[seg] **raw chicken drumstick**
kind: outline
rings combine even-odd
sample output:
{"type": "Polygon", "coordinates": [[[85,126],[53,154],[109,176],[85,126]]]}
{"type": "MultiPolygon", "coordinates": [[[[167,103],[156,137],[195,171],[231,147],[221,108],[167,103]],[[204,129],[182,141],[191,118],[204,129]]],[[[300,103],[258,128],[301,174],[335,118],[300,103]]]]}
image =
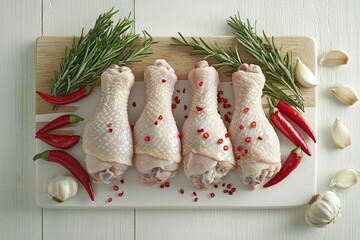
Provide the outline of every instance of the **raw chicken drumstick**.
{"type": "Polygon", "coordinates": [[[254,190],[266,177],[270,177],[281,169],[280,148],[280,144],[276,133],[266,117],[263,109],[261,99],[263,86],[265,82],[265,78],[260,69],[257,65],[252,65],[242,64],[237,72],[233,73],[232,78],[235,102],[235,107],[231,123],[229,127],[229,131],[232,143],[234,148],[235,160],[243,182],[250,190],[254,190]]]}
{"type": "Polygon", "coordinates": [[[172,111],[171,105],[172,103],[172,96],[177,77],[170,65],[164,60],[160,59],[155,61],[154,65],[147,67],[144,72],[144,77],[146,92],[145,106],[143,111],[136,123],[134,127],[135,161],[135,165],[139,173],[140,179],[143,183],[150,185],[167,181],[171,177],[175,176],[179,164],[181,160],[181,148],[180,137],[172,111]]]}
{"type": "Polygon", "coordinates": [[[201,61],[196,64],[194,69],[190,72],[188,78],[192,95],[192,102],[191,109],[182,129],[183,137],[183,154],[184,170],[187,177],[194,183],[196,187],[206,189],[210,188],[214,183],[218,182],[232,169],[235,164],[233,150],[227,130],[218,112],[217,105],[217,89],[219,82],[218,72],[213,67],[209,67],[207,61],[201,61]]]}
{"type": "Polygon", "coordinates": [[[125,67],[120,67],[116,65],[111,65],[101,76],[101,85],[102,91],[101,98],[95,112],[87,123],[84,131],[82,148],[86,155],[85,160],[87,170],[93,178],[94,182],[101,183],[109,183],[114,179],[119,179],[124,173],[128,167],[132,165],[133,149],[133,140],[131,130],[128,119],[127,106],[130,90],[134,83],[134,76],[129,68],[125,67]]]}

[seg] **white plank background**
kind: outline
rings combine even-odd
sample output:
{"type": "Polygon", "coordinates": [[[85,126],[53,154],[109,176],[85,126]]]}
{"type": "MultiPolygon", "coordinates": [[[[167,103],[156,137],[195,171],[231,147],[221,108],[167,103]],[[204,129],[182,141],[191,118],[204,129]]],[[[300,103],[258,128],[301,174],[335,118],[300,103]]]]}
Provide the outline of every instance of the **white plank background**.
{"type": "Polygon", "coordinates": [[[89,28],[99,14],[115,6],[124,17],[131,11],[136,17],[136,32],[145,29],[153,35],[164,36],[174,36],[179,31],[185,35],[227,35],[231,33],[225,21],[239,10],[243,18],[249,18],[258,22],[258,29],[265,29],[268,35],[312,35],[317,41],[319,58],[328,50],[339,48],[348,52],[350,56],[349,65],[336,68],[318,67],[318,77],[320,84],[318,92],[318,191],[326,190],[331,177],[340,169],[350,167],[360,170],[359,149],[360,128],[358,123],[360,119],[359,103],[351,107],[346,107],[335,101],[327,92],[328,87],[337,82],[348,83],[360,91],[359,71],[360,57],[358,41],[360,35],[359,16],[360,4],[357,0],[341,1],[296,1],[276,0],[272,1],[216,0],[191,1],[143,0],[104,1],[94,0],[31,1],[21,0],[16,1],[2,0],[0,11],[1,52],[0,63],[0,108],[2,112],[0,116],[1,135],[0,142],[0,229],[1,239],[43,239],[47,240],[68,239],[240,239],[360,239],[358,204],[360,200],[360,186],[339,193],[343,206],[342,217],[334,224],[325,229],[314,229],[307,226],[304,219],[305,207],[277,210],[85,210],[57,210],[41,209],[35,206],[35,166],[30,159],[36,151],[33,138],[35,74],[35,38],[41,35],[78,35],[82,27],[89,28]],[[336,116],[343,120],[353,134],[353,146],[341,151],[334,149],[330,136],[330,127],[336,116]]]}

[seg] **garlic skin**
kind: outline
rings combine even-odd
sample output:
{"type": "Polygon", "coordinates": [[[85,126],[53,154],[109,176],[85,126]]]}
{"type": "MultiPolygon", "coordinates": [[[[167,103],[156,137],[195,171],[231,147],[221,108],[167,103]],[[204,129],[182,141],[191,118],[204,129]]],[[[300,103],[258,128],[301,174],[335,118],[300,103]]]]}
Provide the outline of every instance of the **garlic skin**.
{"type": "Polygon", "coordinates": [[[333,141],[337,148],[342,149],[343,149],[351,145],[351,136],[349,131],[345,124],[344,124],[340,121],[338,117],[336,117],[331,130],[331,133],[333,141]]]}
{"type": "Polygon", "coordinates": [[[360,178],[360,172],[354,169],[342,169],[344,170],[340,170],[331,181],[330,186],[331,187],[332,187],[345,188],[343,189],[349,188],[357,184],[360,178]]]}
{"type": "Polygon", "coordinates": [[[324,54],[325,55],[321,58],[320,63],[322,65],[333,67],[340,66],[338,65],[343,65],[347,64],[349,57],[347,53],[345,51],[336,49],[338,50],[332,50],[324,54]]]}
{"type": "Polygon", "coordinates": [[[315,76],[311,70],[298,58],[297,57],[298,60],[294,70],[295,78],[300,84],[302,86],[306,88],[309,88],[317,86],[319,84],[315,76]]]}
{"type": "Polygon", "coordinates": [[[59,203],[61,203],[70,198],[75,196],[78,190],[78,184],[75,178],[71,176],[59,175],[58,175],[53,178],[49,179],[44,185],[44,191],[48,194],[50,198],[59,203]]]}
{"type": "Polygon", "coordinates": [[[357,93],[355,89],[348,85],[347,84],[337,83],[330,87],[329,90],[339,101],[346,105],[350,106],[357,102],[359,98],[357,93]]]}
{"type": "Polygon", "coordinates": [[[341,203],[339,198],[334,192],[330,191],[326,191],[326,192],[314,195],[310,201],[309,206],[305,214],[306,220],[309,225],[317,228],[321,228],[326,226],[331,223],[334,223],[340,215],[341,211],[341,203]]]}

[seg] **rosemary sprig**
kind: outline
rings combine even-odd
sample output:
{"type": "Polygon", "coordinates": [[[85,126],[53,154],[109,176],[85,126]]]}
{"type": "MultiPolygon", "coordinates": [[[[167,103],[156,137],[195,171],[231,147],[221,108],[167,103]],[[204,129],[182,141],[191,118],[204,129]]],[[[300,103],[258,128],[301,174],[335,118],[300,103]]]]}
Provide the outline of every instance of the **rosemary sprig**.
{"type": "Polygon", "coordinates": [[[60,66],[60,72],[56,72],[50,82],[51,94],[54,96],[64,96],[69,94],[86,85],[93,85],[104,70],[111,64],[125,65],[138,61],[151,53],[149,50],[150,46],[155,43],[150,35],[143,30],[144,40],[139,46],[134,43],[141,35],[133,33],[134,20],[130,16],[118,21],[114,26],[112,18],[118,11],[111,10],[100,15],[96,21],[94,27],[84,36],[84,28],[78,41],[74,36],[72,47],[65,50],[65,56],[60,66]]]}
{"type": "Polygon", "coordinates": [[[235,71],[243,62],[238,52],[236,44],[234,49],[229,47],[229,49],[225,50],[216,42],[207,44],[202,38],[198,40],[192,37],[191,38],[192,42],[188,42],[181,33],[178,33],[182,39],[180,40],[176,38],[172,38],[176,43],[171,45],[178,46],[184,46],[192,48],[191,54],[198,55],[205,55],[204,59],[210,58],[214,58],[218,63],[211,65],[218,69],[229,68],[228,72],[231,73],[235,71]]]}
{"type": "MultiPolygon", "coordinates": [[[[235,30],[234,34],[237,40],[259,63],[267,79],[263,90],[263,94],[275,99],[279,99],[296,108],[303,111],[304,109],[304,100],[302,96],[302,93],[296,84],[294,78],[291,60],[291,53],[287,53],[283,58],[280,54],[280,51],[275,44],[273,38],[271,42],[263,31],[265,42],[259,37],[258,37],[255,30],[248,21],[246,26],[237,15],[234,19],[232,16],[228,22],[229,26],[235,30]],[[284,92],[286,90],[290,90],[290,95],[284,92]]],[[[191,42],[187,41],[179,32],[180,39],[174,38],[175,42],[174,46],[183,46],[190,47],[192,50],[191,54],[205,55],[205,58],[213,57],[218,63],[213,65],[216,69],[228,68],[227,73],[231,73],[237,70],[238,68],[243,62],[235,44],[235,46],[226,50],[217,43],[216,42],[208,44],[201,38],[198,40],[192,37],[191,42]]]]}
{"type": "Polygon", "coordinates": [[[273,37],[270,41],[263,30],[263,38],[259,37],[256,32],[256,28],[251,26],[249,20],[245,23],[241,21],[239,13],[235,17],[231,17],[227,22],[228,24],[234,31],[233,33],[239,43],[244,46],[248,53],[250,53],[260,64],[260,66],[263,70],[264,74],[267,78],[267,82],[263,91],[264,94],[283,101],[303,111],[304,109],[304,99],[301,91],[295,80],[291,61],[292,59],[291,52],[286,53],[284,57],[281,57],[280,50],[276,45],[273,37]],[[288,95],[283,92],[283,89],[288,89],[291,93],[288,95]]]}

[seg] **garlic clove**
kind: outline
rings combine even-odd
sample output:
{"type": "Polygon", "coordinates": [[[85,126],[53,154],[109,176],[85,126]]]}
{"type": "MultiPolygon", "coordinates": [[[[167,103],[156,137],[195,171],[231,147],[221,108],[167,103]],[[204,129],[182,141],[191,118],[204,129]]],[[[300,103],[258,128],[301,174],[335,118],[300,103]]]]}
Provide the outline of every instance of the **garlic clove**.
{"type": "Polygon", "coordinates": [[[339,149],[343,149],[351,145],[351,135],[348,129],[345,124],[343,124],[336,116],[336,119],[333,124],[331,131],[332,138],[334,143],[339,149]]]}
{"type": "Polygon", "coordinates": [[[330,187],[334,187],[335,186],[341,188],[349,188],[355,185],[359,181],[360,175],[359,171],[358,171],[354,169],[342,169],[344,170],[340,170],[331,181],[330,186],[330,187]]]}
{"type": "Polygon", "coordinates": [[[44,189],[50,198],[59,203],[61,203],[70,198],[75,196],[78,190],[78,184],[75,178],[71,176],[58,175],[48,180],[44,185],[44,189]]]}
{"type": "Polygon", "coordinates": [[[325,54],[320,61],[320,64],[323,65],[334,67],[337,66],[347,64],[349,57],[347,53],[342,50],[333,50],[326,53],[325,54]]]}
{"type": "Polygon", "coordinates": [[[338,83],[339,84],[335,84],[329,88],[329,90],[338,100],[344,104],[349,105],[349,106],[352,105],[357,102],[359,98],[357,93],[355,89],[350,86],[346,84],[338,83]]]}
{"type": "Polygon", "coordinates": [[[310,201],[309,206],[306,212],[305,217],[306,220],[309,225],[314,227],[321,228],[326,226],[331,223],[334,223],[340,215],[341,211],[341,201],[335,193],[331,191],[326,191],[326,192],[314,195],[310,201]]]}
{"type": "Polygon", "coordinates": [[[306,88],[309,88],[317,86],[319,84],[315,76],[311,70],[298,58],[297,57],[298,60],[294,70],[295,78],[300,84],[302,86],[306,88]]]}

